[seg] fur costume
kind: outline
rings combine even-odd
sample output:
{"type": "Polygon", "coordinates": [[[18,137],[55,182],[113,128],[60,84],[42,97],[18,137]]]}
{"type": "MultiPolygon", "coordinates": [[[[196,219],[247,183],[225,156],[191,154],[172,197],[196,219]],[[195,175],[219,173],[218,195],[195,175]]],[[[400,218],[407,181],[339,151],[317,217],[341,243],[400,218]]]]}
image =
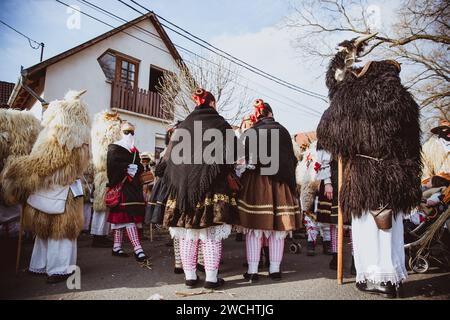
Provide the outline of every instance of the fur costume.
{"type": "MultiPolygon", "coordinates": [[[[44,114],[43,123],[43,129],[38,136],[30,154],[17,157],[7,162],[2,174],[5,200],[9,205],[20,202],[24,203],[30,195],[37,191],[47,189],[55,185],[64,186],[71,185],[87,168],[89,164],[90,123],[86,105],[80,101],[81,92],[69,91],[63,100],[52,101],[44,114]]],[[[55,215],[45,213],[37,210],[25,204],[24,213],[25,226],[34,231],[39,238],[45,239],[49,238],[56,239],[66,238],[71,240],[76,239],[83,226],[83,197],[74,199],[70,192],[64,213],[55,215]]]]}
{"type": "Polygon", "coordinates": [[[300,196],[301,210],[310,214],[314,212],[314,202],[319,186],[320,182],[317,178],[317,173],[315,170],[315,164],[317,161],[317,153],[316,148],[317,142],[315,141],[309,145],[308,149],[305,150],[304,155],[301,161],[297,164],[296,171],[296,182],[299,188],[300,192],[300,196]]]}
{"type": "Polygon", "coordinates": [[[422,161],[424,166],[423,169],[422,179],[426,179],[443,172],[450,173],[450,152],[447,152],[437,136],[433,136],[422,146],[422,161]]]}
{"type": "MultiPolygon", "coordinates": [[[[345,49],[337,53],[330,63],[326,76],[326,83],[329,90],[330,107],[323,114],[317,130],[318,140],[325,150],[331,152],[334,159],[342,158],[344,163],[343,183],[340,203],[347,215],[360,216],[362,212],[377,209],[381,206],[387,205],[396,212],[407,212],[420,203],[421,196],[420,183],[421,172],[420,145],[419,107],[411,95],[401,83],[399,75],[401,66],[395,61],[371,61],[362,68],[348,66],[349,52],[355,48],[354,43],[350,41],[344,41],[340,46],[345,49]]],[[[358,54],[363,49],[358,47],[358,54]]]]}
{"type": "Polygon", "coordinates": [[[113,112],[103,111],[95,115],[91,133],[92,147],[92,160],[94,168],[94,202],[93,207],[95,211],[99,212],[106,211],[106,205],[104,201],[106,192],[106,185],[108,181],[106,169],[107,163],[106,159],[107,155],[108,146],[121,138],[121,120],[118,114],[113,112]]]}
{"type": "Polygon", "coordinates": [[[8,157],[26,155],[30,153],[38,135],[42,128],[39,120],[29,111],[22,111],[10,109],[0,109],[0,173],[8,157]]]}
{"type": "Polygon", "coordinates": [[[296,157],[298,161],[300,161],[302,156],[302,151],[299,144],[298,144],[294,138],[293,137],[292,141],[295,157],[296,157]]]}

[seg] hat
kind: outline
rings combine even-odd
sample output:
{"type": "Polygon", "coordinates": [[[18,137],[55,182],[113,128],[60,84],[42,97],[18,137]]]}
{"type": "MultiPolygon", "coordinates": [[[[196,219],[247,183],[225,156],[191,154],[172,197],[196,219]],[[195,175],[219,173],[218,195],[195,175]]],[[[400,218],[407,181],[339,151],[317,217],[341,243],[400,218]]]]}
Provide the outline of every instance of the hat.
{"type": "Polygon", "coordinates": [[[446,120],[440,119],[442,120],[439,120],[438,126],[430,130],[434,134],[438,134],[444,129],[450,129],[450,122],[446,120]]]}
{"type": "Polygon", "coordinates": [[[140,158],[143,159],[149,159],[149,160],[151,159],[150,152],[141,152],[140,154],[140,158]]]}

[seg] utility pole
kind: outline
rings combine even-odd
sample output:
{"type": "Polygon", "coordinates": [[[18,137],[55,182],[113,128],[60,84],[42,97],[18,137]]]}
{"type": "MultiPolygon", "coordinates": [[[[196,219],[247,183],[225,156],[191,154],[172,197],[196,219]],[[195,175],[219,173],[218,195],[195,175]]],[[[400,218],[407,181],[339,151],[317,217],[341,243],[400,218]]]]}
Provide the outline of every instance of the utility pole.
{"type": "Polygon", "coordinates": [[[42,41],[40,44],[41,48],[40,58],[40,62],[44,61],[43,60],[43,54],[45,45],[42,41]]]}

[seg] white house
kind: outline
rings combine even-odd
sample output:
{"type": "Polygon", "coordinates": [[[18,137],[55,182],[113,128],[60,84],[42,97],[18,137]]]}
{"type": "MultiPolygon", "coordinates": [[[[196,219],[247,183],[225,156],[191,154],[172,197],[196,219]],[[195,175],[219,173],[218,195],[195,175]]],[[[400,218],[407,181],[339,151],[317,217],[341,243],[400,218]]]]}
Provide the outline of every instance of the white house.
{"type": "Polygon", "coordinates": [[[91,121],[96,113],[106,109],[116,110],[121,114],[121,118],[128,120],[136,125],[136,145],[142,151],[159,152],[164,146],[165,129],[171,117],[164,114],[160,107],[161,101],[155,87],[164,70],[178,73],[177,61],[183,60],[154,14],[148,13],[117,28],[33,66],[23,70],[20,80],[15,86],[8,103],[11,108],[27,109],[42,105],[37,99],[40,97],[47,102],[57,99],[62,99],[69,89],[80,90],[86,88],[87,92],[83,97],[88,105],[91,121]]]}

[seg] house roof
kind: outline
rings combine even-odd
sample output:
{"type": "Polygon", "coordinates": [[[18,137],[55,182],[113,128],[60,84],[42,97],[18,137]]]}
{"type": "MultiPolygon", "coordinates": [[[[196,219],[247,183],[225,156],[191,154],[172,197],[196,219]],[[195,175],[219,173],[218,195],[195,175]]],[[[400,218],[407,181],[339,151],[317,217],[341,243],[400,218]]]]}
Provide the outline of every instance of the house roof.
{"type": "Polygon", "coordinates": [[[0,81],[0,108],[6,107],[8,106],[7,104],[9,97],[11,94],[15,85],[14,83],[6,82],[4,81],[0,81]]]}
{"type": "Polygon", "coordinates": [[[181,56],[165,31],[158,19],[154,13],[149,12],[116,28],[111,30],[92,39],[57,55],[30,67],[22,70],[22,75],[25,81],[23,82],[19,80],[15,86],[12,94],[9,100],[9,104],[11,107],[22,108],[30,108],[36,99],[31,96],[28,91],[23,88],[22,84],[25,84],[38,94],[42,93],[44,86],[44,81],[46,68],[89,47],[98,43],[138,23],[149,18],[153,25],[172,56],[177,61],[182,61],[181,56]]]}

